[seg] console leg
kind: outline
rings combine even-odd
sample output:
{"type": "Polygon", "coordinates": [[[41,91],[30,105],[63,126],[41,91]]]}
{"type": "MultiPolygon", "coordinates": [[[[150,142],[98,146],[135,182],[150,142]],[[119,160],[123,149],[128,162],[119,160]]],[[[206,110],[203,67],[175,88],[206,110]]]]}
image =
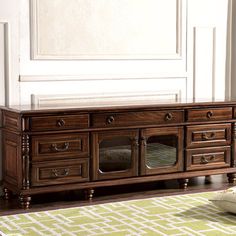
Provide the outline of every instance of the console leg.
{"type": "Polygon", "coordinates": [[[236,183],[236,173],[229,173],[228,175],[227,173],[228,181],[228,182],[233,184],[236,183]]]}
{"type": "Polygon", "coordinates": [[[9,200],[10,198],[10,196],[11,192],[6,188],[3,189],[4,194],[4,198],[5,200],[9,200]]]}
{"type": "Polygon", "coordinates": [[[211,177],[212,176],[209,175],[205,176],[205,182],[206,184],[210,184],[211,182],[211,177]]]}
{"type": "Polygon", "coordinates": [[[20,195],[19,197],[20,205],[23,209],[29,209],[30,207],[31,197],[29,196],[20,195]]]}
{"type": "Polygon", "coordinates": [[[94,189],[89,189],[85,190],[85,195],[86,199],[91,200],[93,199],[94,191],[94,189]]]}
{"type": "Polygon", "coordinates": [[[187,189],[188,184],[189,180],[190,179],[180,179],[178,180],[179,184],[179,187],[182,189],[187,189]]]}

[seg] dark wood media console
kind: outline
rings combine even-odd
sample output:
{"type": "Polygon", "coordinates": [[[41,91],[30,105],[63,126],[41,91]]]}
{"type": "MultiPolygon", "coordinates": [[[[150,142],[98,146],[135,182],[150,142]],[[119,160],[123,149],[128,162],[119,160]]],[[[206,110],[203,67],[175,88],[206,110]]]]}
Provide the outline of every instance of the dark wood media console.
{"type": "Polygon", "coordinates": [[[20,107],[2,108],[1,112],[3,144],[3,180],[5,199],[9,198],[10,192],[17,193],[22,207],[29,208],[31,196],[40,193],[57,192],[66,190],[85,189],[88,199],[92,199],[95,187],[129,184],[163,180],[174,179],[178,180],[182,188],[186,188],[189,178],[197,176],[206,176],[227,173],[229,181],[233,183],[236,179],[236,141],[236,101],[220,101],[218,102],[191,102],[153,103],[148,105],[140,103],[132,104],[111,104],[99,107],[90,105],[77,107],[51,108],[34,108],[20,107]]]}

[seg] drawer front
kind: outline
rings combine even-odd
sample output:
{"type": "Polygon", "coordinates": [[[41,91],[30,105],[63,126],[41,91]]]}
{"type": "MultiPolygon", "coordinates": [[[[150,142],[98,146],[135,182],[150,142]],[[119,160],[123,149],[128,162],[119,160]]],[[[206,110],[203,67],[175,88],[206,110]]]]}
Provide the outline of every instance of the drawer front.
{"type": "Polygon", "coordinates": [[[89,153],[89,134],[87,133],[77,133],[79,134],[59,135],[50,135],[32,136],[32,161],[40,161],[49,160],[62,159],[77,157],[88,157],[89,153]]]}
{"type": "Polygon", "coordinates": [[[212,125],[206,125],[188,126],[187,129],[187,148],[204,147],[210,146],[229,145],[231,144],[231,124],[216,124],[212,125]]]}
{"type": "Polygon", "coordinates": [[[33,163],[32,166],[32,186],[45,186],[58,184],[62,184],[78,182],[84,182],[89,181],[89,162],[87,157],[87,159],[83,158],[85,159],[77,159],[66,161],[53,161],[33,163]]]}
{"type": "Polygon", "coordinates": [[[190,121],[208,121],[223,120],[232,119],[232,108],[230,107],[227,107],[223,108],[212,108],[196,109],[192,109],[188,110],[187,120],[190,121]]]}
{"type": "Polygon", "coordinates": [[[71,115],[53,116],[33,117],[31,118],[30,122],[30,126],[32,131],[36,131],[55,130],[62,130],[71,129],[88,128],[89,126],[89,118],[88,114],[85,114],[81,115],[71,115]]]}
{"type": "Polygon", "coordinates": [[[115,113],[97,114],[93,114],[92,117],[92,126],[95,127],[104,127],[125,126],[130,126],[150,124],[163,124],[184,122],[184,111],[168,110],[170,111],[155,111],[137,112],[115,113]]]}
{"type": "Polygon", "coordinates": [[[186,170],[198,170],[213,169],[217,168],[230,167],[230,155],[231,149],[232,148],[228,147],[223,146],[225,147],[206,148],[187,150],[186,153],[187,162],[186,163],[186,170]]]}

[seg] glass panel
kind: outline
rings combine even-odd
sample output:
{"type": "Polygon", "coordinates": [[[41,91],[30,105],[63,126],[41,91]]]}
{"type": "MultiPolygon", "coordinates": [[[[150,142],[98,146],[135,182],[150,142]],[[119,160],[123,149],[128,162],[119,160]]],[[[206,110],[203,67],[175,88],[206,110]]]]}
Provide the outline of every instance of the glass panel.
{"type": "Polygon", "coordinates": [[[149,138],[148,138],[147,142],[146,153],[146,166],[150,168],[156,168],[166,166],[173,166],[176,164],[177,158],[177,154],[178,140],[177,136],[173,135],[165,135],[163,136],[153,136],[149,138]]]}
{"type": "Polygon", "coordinates": [[[104,140],[102,141],[99,146],[99,167],[100,171],[105,172],[119,171],[126,170],[131,168],[132,161],[131,157],[132,153],[131,146],[131,140],[127,137],[117,137],[112,139],[104,140]]]}

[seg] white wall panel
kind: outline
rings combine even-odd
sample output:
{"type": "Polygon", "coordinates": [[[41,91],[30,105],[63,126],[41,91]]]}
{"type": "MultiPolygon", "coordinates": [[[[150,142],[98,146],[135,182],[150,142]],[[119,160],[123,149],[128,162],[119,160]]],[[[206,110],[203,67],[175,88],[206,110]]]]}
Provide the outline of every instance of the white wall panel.
{"type": "Polygon", "coordinates": [[[216,54],[215,50],[216,32],[215,28],[209,27],[210,28],[199,27],[195,27],[194,30],[194,58],[193,73],[194,89],[195,87],[194,94],[194,98],[203,98],[203,94],[205,99],[211,99],[215,97],[215,63],[216,57],[215,59],[216,54]]]}
{"type": "MultiPolygon", "coordinates": [[[[20,74],[23,76],[30,76],[34,82],[34,75],[48,77],[48,80],[53,80],[57,74],[62,79],[63,75],[66,82],[68,76],[74,76],[78,79],[82,78],[93,79],[105,77],[113,78],[113,76],[130,77],[136,75],[147,76],[151,74],[156,77],[173,76],[181,77],[185,76],[186,70],[186,0],[177,1],[175,0],[168,0],[168,3],[171,2],[170,9],[167,13],[163,20],[156,24],[156,28],[159,24],[162,35],[172,35],[173,31],[164,26],[169,25],[171,29],[175,26],[175,33],[174,37],[167,36],[173,40],[170,42],[164,40],[158,47],[160,48],[164,48],[167,52],[164,60],[157,59],[149,60],[79,60],[30,60],[30,31],[29,20],[30,14],[29,9],[30,9],[28,0],[21,0],[21,26],[20,30],[21,34],[21,51],[20,74]],[[173,46],[176,50],[175,54],[179,54],[178,58],[174,59],[167,55],[169,49],[173,53],[173,46]],[[168,17],[167,16],[173,12],[170,22],[165,22],[168,17]],[[173,23],[173,19],[178,19],[181,23],[179,28],[177,22],[173,23]],[[173,7],[179,2],[180,11],[173,7]]],[[[163,5],[161,9],[166,8],[168,4],[165,0],[158,0],[159,5],[162,1],[163,5]]],[[[133,16],[131,12],[129,17],[133,16]]],[[[53,37],[57,39],[57,35],[53,37]]],[[[64,21],[68,21],[65,18],[64,21]]]]}
{"type": "Polygon", "coordinates": [[[62,0],[31,0],[31,23],[32,55],[33,59],[105,59],[146,59],[180,59],[182,52],[182,20],[182,0],[98,0],[72,0],[68,1],[62,0]]]}
{"type": "Polygon", "coordinates": [[[187,39],[188,57],[187,61],[188,67],[187,69],[188,73],[188,81],[190,86],[188,88],[188,97],[195,94],[195,99],[201,99],[209,96],[218,99],[224,99],[226,95],[226,84],[228,80],[226,76],[228,69],[226,66],[227,33],[228,15],[228,7],[229,1],[225,0],[188,0],[188,20],[187,39]],[[212,62],[214,68],[212,68],[212,62]],[[190,90],[192,85],[192,91],[190,90]]]}
{"type": "Polygon", "coordinates": [[[6,36],[5,27],[5,23],[0,21],[0,105],[4,105],[5,103],[5,40],[6,36]]]}
{"type": "MultiPolygon", "coordinates": [[[[25,95],[22,98],[22,104],[28,103],[31,94],[38,96],[44,95],[44,98],[48,96],[49,99],[51,95],[60,95],[73,94],[77,97],[81,95],[93,94],[93,97],[109,94],[132,94],[136,93],[137,95],[145,93],[158,94],[158,92],[168,94],[168,90],[171,96],[174,94],[178,93],[178,98],[182,100],[186,98],[186,87],[187,83],[186,78],[154,78],[150,79],[146,78],[141,78],[137,80],[129,79],[104,80],[76,81],[69,81],[39,82],[21,82],[21,93],[25,95]]],[[[167,95],[167,99],[169,98],[167,95]]]]}

